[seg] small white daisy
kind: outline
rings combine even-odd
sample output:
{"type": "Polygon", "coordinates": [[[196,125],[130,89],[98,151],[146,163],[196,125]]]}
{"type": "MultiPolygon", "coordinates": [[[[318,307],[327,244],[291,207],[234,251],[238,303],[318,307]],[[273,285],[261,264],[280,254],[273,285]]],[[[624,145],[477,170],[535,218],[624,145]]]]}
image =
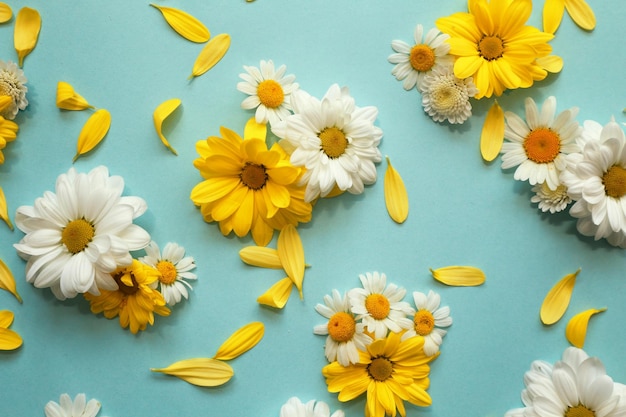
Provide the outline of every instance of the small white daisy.
{"type": "Polygon", "coordinates": [[[432,356],[437,353],[447,330],[442,329],[442,327],[449,327],[452,323],[452,319],[450,316],[450,310],[448,306],[440,307],[440,295],[430,290],[427,296],[421,292],[414,292],[413,295],[415,304],[417,309],[413,318],[413,327],[403,334],[402,340],[418,335],[424,337],[424,353],[428,356],[432,356]]]}
{"type": "Polygon", "coordinates": [[[159,271],[160,275],[158,282],[155,282],[155,289],[158,285],[160,292],[168,305],[172,306],[181,301],[182,297],[188,299],[188,291],[186,287],[192,289],[191,285],[184,279],[193,280],[197,279],[197,275],[191,272],[196,266],[194,258],[189,256],[185,257],[185,249],[177,244],[170,242],[166,244],[161,254],[159,247],[156,242],[152,241],[145,249],[147,256],[139,258],[139,261],[153,267],[159,271]]]}
{"type": "Polygon", "coordinates": [[[442,66],[432,70],[423,80],[422,97],[422,104],[425,112],[432,117],[434,121],[440,122],[447,121],[452,124],[461,124],[471,116],[472,112],[472,108],[469,99],[479,92],[475,86],[471,77],[464,79],[460,79],[455,76],[452,66],[442,66]]]}
{"type": "Polygon", "coordinates": [[[394,40],[391,45],[393,49],[397,53],[392,54],[388,57],[388,61],[393,64],[396,64],[392,71],[397,80],[403,81],[403,89],[410,90],[417,85],[418,91],[423,91],[423,82],[426,75],[439,66],[451,66],[454,62],[453,57],[449,54],[450,46],[446,41],[450,35],[440,33],[435,27],[429,30],[424,40],[422,40],[424,30],[422,25],[418,24],[415,29],[414,34],[415,45],[411,46],[404,41],[394,40]]]}
{"type": "Polygon", "coordinates": [[[403,300],[407,290],[398,287],[394,284],[386,285],[386,274],[376,272],[368,273],[359,275],[363,288],[355,288],[349,291],[348,295],[352,312],[357,315],[357,320],[362,320],[368,332],[373,333],[376,339],[384,338],[389,330],[393,332],[398,333],[405,329],[413,328],[413,322],[405,316],[414,312],[411,306],[403,300]]]}
{"type": "Polygon", "coordinates": [[[552,214],[563,211],[572,200],[568,194],[566,185],[560,184],[554,190],[549,188],[545,182],[541,184],[536,184],[531,190],[536,194],[531,197],[531,203],[538,203],[538,208],[542,210],[542,212],[549,212],[552,214]]]}
{"type": "Polygon", "coordinates": [[[272,60],[266,61],[260,60],[260,68],[249,66],[243,66],[247,73],[243,73],[239,75],[244,81],[237,84],[237,89],[242,92],[249,95],[241,104],[242,109],[256,109],[255,118],[256,122],[260,124],[270,123],[272,125],[285,118],[291,114],[292,108],[290,102],[291,94],[299,88],[298,84],[294,82],[296,76],[292,75],[285,76],[286,66],[282,65],[276,71],[272,60]]]}
{"type": "Polygon", "coordinates": [[[515,180],[528,181],[532,185],[544,183],[551,189],[556,189],[560,183],[559,174],[566,168],[565,155],[572,153],[579,152],[580,148],[577,141],[583,130],[575,119],[579,110],[575,107],[561,112],[555,119],[556,105],[556,98],[552,96],[547,98],[543,104],[540,113],[535,103],[530,97],[525,100],[526,122],[512,112],[505,112],[506,123],[504,136],[506,140],[502,147],[502,169],[509,169],[517,166],[514,176],[515,180]]]}
{"type": "Polygon", "coordinates": [[[19,110],[23,110],[27,107],[28,103],[26,96],[28,89],[26,85],[27,80],[22,69],[21,69],[12,61],[5,62],[0,59],[0,95],[6,95],[11,97],[13,101],[0,115],[9,120],[13,120],[17,114],[19,110]]]}
{"type": "Polygon", "coordinates": [[[357,323],[354,316],[350,310],[349,300],[344,294],[343,298],[337,290],[333,290],[332,297],[329,294],[324,296],[324,305],[320,304],[316,305],[315,310],[323,316],[329,319],[327,323],[322,325],[318,325],[314,327],[314,333],[320,335],[328,335],[325,344],[325,355],[329,362],[336,361],[343,366],[347,366],[359,362],[359,351],[365,351],[366,347],[373,341],[369,336],[363,333],[364,329],[364,323],[357,323]]]}
{"type": "Polygon", "coordinates": [[[306,403],[302,403],[298,397],[291,397],[281,408],[280,417],[345,417],[344,411],[338,410],[331,415],[329,407],[325,402],[312,400],[306,403]]]}
{"type": "Polygon", "coordinates": [[[44,409],[46,417],[96,417],[101,408],[101,404],[97,400],[92,399],[87,402],[85,394],[77,394],[73,402],[69,394],[61,394],[59,403],[52,401],[48,402],[44,409]]]}

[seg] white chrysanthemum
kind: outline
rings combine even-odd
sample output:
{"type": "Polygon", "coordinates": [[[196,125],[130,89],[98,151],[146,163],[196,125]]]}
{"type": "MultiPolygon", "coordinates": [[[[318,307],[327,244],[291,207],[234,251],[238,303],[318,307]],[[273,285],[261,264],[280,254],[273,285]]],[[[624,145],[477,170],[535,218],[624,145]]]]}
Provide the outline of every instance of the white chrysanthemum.
{"type": "Polygon", "coordinates": [[[386,337],[388,330],[398,333],[405,329],[409,329],[413,326],[413,322],[407,318],[407,314],[412,314],[413,310],[409,304],[403,300],[407,290],[398,287],[394,284],[386,285],[386,274],[376,272],[359,275],[363,287],[350,290],[348,294],[352,312],[357,315],[357,320],[362,320],[368,332],[373,333],[376,340],[386,337]]]}
{"type": "Polygon", "coordinates": [[[107,167],[99,166],[86,173],[79,173],[73,168],[58,177],[56,183],[56,193],[48,192],[36,200],[34,206],[22,206],[18,208],[15,217],[16,224],[26,235],[14,246],[21,257],[28,261],[26,267],[26,281],[39,288],[51,288],[56,297],[62,300],[87,292],[98,295],[99,289],[116,290],[117,286],[110,274],[119,266],[131,265],[132,259],[130,251],[143,249],[150,241],[150,236],[144,229],[132,223],[134,219],[144,213],[147,207],[145,201],[139,197],[121,196],[125,181],[119,176],[110,176],[107,167]]]}
{"type": "Polygon", "coordinates": [[[457,78],[454,74],[453,67],[451,66],[443,66],[432,70],[428,75],[424,77],[422,92],[422,104],[425,112],[432,117],[434,121],[440,122],[447,121],[452,124],[462,124],[472,115],[472,108],[469,99],[479,92],[475,86],[471,77],[464,79],[457,78]]]}
{"type": "Polygon", "coordinates": [[[7,107],[0,115],[9,120],[13,120],[17,114],[19,110],[23,110],[27,107],[28,103],[26,96],[28,89],[26,85],[27,80],[22,69],[19,68],[15,63],[10,61],[6,62],[0,60],[0,95],[9,95],[12,99],[12,104],[7,107]]]}
{"type": "Polygon", "coordinates": [[[166,244],[161,254],[159,247],[156,242],[152,241],[145,249],[147,255],[138,260],[158,270],[160,274],[158,282],[155,281],[155,289],[157,285],[167,304],[172,306],[181,301],[182,297],[188,299],[188,291],[186,287],[192,289],[191,285],[184,279],[194,280],[197,279],[197,275],[191,272],[196,266],[194,258],[189,256],[185,257],[185,249],[177,244],[170,242],[166,244]]]}
{"type": "Polygon", "coordinates": [[[542,212],[549,212],[552,214],[563,211],[572,200],[568,194],[566,185],[560,184],[553,190],[548,187],[546,183],[536,184],[531,190],[536,194],[531,197],[531,203],[538,203],[538,208],[542,210],[542,212]]]}
{"type": "Polygon", "coordinates": [[[344,417],[344,412],[340,410],[335,411],[331,416],[330,410],[327,404],[321,401],[312,400],[306,403],[302,403],[297,397],[291,397],[281,408],[280,417],[344,417]]]}
{"type": "Polygon", "coordinates": [[[431,290],[427,295],[420,292],[414,292],[413,295],[416,307],[416,311],[413,318],[413,327],[402,335],[402,340],[418,335],[424,337],[424,353],[428,356],[432,356],[437,353],[442,342],[442,338],[448,332],[441,327],[449,327],[452,323],[452,319],[450,316],[450,310],[448,306],[440,307],[440,295],[431,290]]]}
{"type": "Polygon", "coordinates": [[[324,295],[324,301],[325,305],[317,304],[315,310],[323,316],[329,319],[327,323],[322,325],[318,325],[314,327],[314,333],[320,335],[328,335],[325,344],[325,355],[329,362],[336,361],[343,366],[358,363],[359,359],[359,351],[365,351],[366,347],[373,341],[368,335],[364,334],[364,323],[357,323],[354,316],[350,310],[349,300],[344,294],[343,298],[337,290],[333,290],[332,295],[324,295]]]}
{"type": "MultiPolygon", "coordinates": [[[[585,236],[594,236],[595,240],[606,238],[610,244],[626,248],[626,141],[624,133],[620,126],[614,120],[601,129],[591,127],[590,132],[596,132],[598,136],[588,138],[581,153],[569,155],[567,162],[567,169],[561,174],[561,179],[568,188],[568,193],[575,203],[570,210],[570,214],[578,219],[577,224],[578,231],[585,236]]],[[[585,130],[594,125],[593,123],[585,123],[585,130]]]]}
{"type": "Polygon", "coordinates": [[[423,83],[425,76],[438,67],[443,66],[451,66],[454,62],[453,56],[449,55],[450,50],[450,46],[446,41],[450,35],[440,33],[436,28],[429,29],[423,41],[423,26],[419,23],[414,30],[414,39],[415,43],[412,47],[404,41],[394,40],[391,45],[393,49],[397,53],[392,54],[388,57],[388,61],[393,64],[396,64],[391,73],[400,81],[403,80],[403,89],[410,90],[417,85],[418,91],[423,91],[423,83]]]}
{"type": "Polygon", "coordinates": [[[51,401],[47,403],[44,410],[46,417],[95,417],[99,412],[101,408],[101,404],[96,400],[92,399],[87,402],[85,394],[77,394],[73,402],[69,394],[62,394],[60,397],[60,402],[58,403],[51,401]]]}
{"type": "Polygon", "coordinates": [[[341,88],[334,83],[320,101],[300,89],[292,95],[292,103],[295,113],[271,128],[273,133],[288,143],[286,149],[292,150],[290,162],[296,166],[304,166],[306,171],[301,180],[301,184],[306,184],[305,201],[309,202],[320,196],[325,197],[336,187],[341,191],[347,191],[354,194],[362,193],[366,184],[374,184],[377,176],[375,164],[381,161],[381,154],[378,147],[382,137],[382,130],[374,125],[378,112],[375,106],[357,107],[347,88],[341,88]]]}
{"type": "Polygon", "coordinates": [[[626,392],[622,384],[617,384],[608,376],[602,362],[597,358],[588,356],[583,350],[573,347],[569,347],[565,351],[561,360],[552,365],[543,361],[534,361],[524,377],[526,387],[522,392],[522,401],[525,407],[509,410],[504,417],[621,417],[626,415],[626,392]]]}
{"type": "Polygon", "coordinates": [[[576,143],[583,130],[575,119],[578,112],[576,107],[560,112],[555,119],[556,103],[556,97],[552,96],[547,98],[543,104],[540,113],[535,103],[530,97],[525,100],[526,122],[512,112],[505,112],[506,123],[504,136],[507,140],[502,147],[502,169],[517,167],[513,177],[517,180],[528,181],[532,185],[544,183],[551,189],[556,189],[559,184],[559,174],[566,168],[565,156],[570,153],[580,152],[580,146],[576,143]]]}
{"type": "Polygon", "coordinates": [[[256,109],[255,117],[256,123],[263,124],[269,122],[272,126],[280,120],[283,120],[291,114],[292,107],[290,102],[291,94],[299,88],[298,84],[294,83],[295,75],[289,75],[285,76],[286,66],[282,65],[276,71],[272,60],[266,61],[260,60],[260,68],[249,66],[243,66],[247,73],[243,73],[239,75],[244,81],[237,84],[237,89],[242,92],[249,95],[241,104],[242,109],[256,109]]]}

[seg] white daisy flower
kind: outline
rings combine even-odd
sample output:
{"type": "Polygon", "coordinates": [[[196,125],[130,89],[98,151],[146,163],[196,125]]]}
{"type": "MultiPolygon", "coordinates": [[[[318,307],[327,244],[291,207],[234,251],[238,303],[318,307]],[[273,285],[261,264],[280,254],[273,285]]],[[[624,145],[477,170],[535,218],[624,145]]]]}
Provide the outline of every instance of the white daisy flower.
{"type": "Polygon", "coordinates": [[[21,69],[12,61],[5,62],[0,59],[0,95],[6,95],[12,97],[12,102],[0,115],[9,120],[13,120],[17,114],[19,110],[23,110],[27,107],[28,103],[26,96],[28,89],[26,85],[27,80],[22,69],[21,69]]]}
{"type": "Polygon", "coordinates": [[[357,315],[357,320],[362,320],[368,332],[373,333],[376,340],[386,337],[388,330],[398,333],[405,329],[413,328],[413,322],[405,316],[414,312],[407,302],[402,301],[406,293],[405,288],[400,288],[393,284],[386,285],[386,274],[376,272],[368,273],[359,276],[363,287],[350,290],[348,294],[352,312],[357,315]]]}
{"type": "Polygon", "coordinates": [[[430,29],[423,40],[423,34],[424,30],[422,25],[418,24],[414,31],[414,38],[415,44],[412,46],[403,41],[398,40],[394,40],[391,45],[393,49],[397,53],[392,54],[388,57],[388,61],[393,64],[396,64],[392,71],[397,80],[402,81],[404,90],[410,90],[417,85],[418,91],[423,91],[423,82],[426,75],[436,68],[442,66],[449,66],[453,64],[454,60],[450,53],[450,46],[446,41],[450,36],[442,33],[435,28],[430,29]]]}
{"type": "Polygon", "coordinates": [[[434,121],[440,122],[447,121],[452,124],[461,124],[472,115],[472,108],[469,99],[478,93],[478,90],[474,84],[472,77],[465,79],[459,79],[454,74],[453,67],[451,66],[441,66],[432,70],[429,74],[424,77],[422,85],[422,104],[425,112],[432,117],[434,121]]]}
{"type": "Polygon", "coordinates": [[[530,370],[525,373],[524,380],[526,387],[522,392],[522,401],[525,407],[509,410],[504,417],[620,417],[626,415],[626,392],[622,384],[617,384],[608,376],[602,362],[597,358],[588,356],[583,350],[573,347],[568,347],[565,351],[561,360],[552,365],[543,361],[536,361],[532,363],[530,370]]]}
{"type": "Polygon", "coordinates": [[[414,315],[413,320],[413,327],[403,334],[402,340],[419,335],[424,338],[424,353],[428,356],[433,356],[438,352],[443,337],[448,332],[441,327],[449,327],[452,323],[452,319],[450,316],[450,310],[448,306],[440,307],[440,295],[431,290],[427,295],[421,292],[413,292],[414,301],[417,309],[414,315]]]}
{"type": "Polygon", "coordinates": [[[237,84],[237,89],[242,92],[249,95],[241,104],[242,109],[256,109],[255,118],[256,122],[263,125],[269,122],[272,126],[279,121],[284,119],[291,114],[292,108],[290,102],[291,94],[299,88],[298,84],[294,83],[295,75],[284,75],[286,71],[286,66],[282,65],[276,71],[272,60],[266,61],[260,60],[260,68],[249,66],[243,66],[247,73],[243,73],[239,75],[244,81],[237,84]]]}
{"type": "Polygon", "coordinates": [[[117,285],[110,275],[118,266],[130,265],[132,261],[130,251],[143,249],[151,240],[147,231],[131,222],[147,210],[145,200],[137,197],[121,196],[124,188],[124,180],[119,176],[110,176],[107,167],[99,166],[86,173],[79,173],[73,168],[58,177],[56,183],[56,193],[48,192],[36,200],[34,206],[22,206],[17,209],[15,217],[16,224],[26,235],[14,246],[21,257],[28,261],[26,267],[26,280],[38,288],[50,288],[56,297],[61,300],[74,297],[79,293],[89,292],[99,296],[99,289],[116,290],[117,285]]]}
{"type": "Polygon", "coordinates": [[[193,280],[197,279],[197,275],[191,272],[196,266],[194,258],[189,256],[185,257],[185,249],[177,244],[171,242],[166,244],[161,254],[159,247],[156,242],[152,241],[145,249],[147,255],[138,260],[158,270],[160,274],[158,282],[155,282],[155,289],[157,285],[167,304],[172,306],[181,301],[182,297],[188,299],[188,291],[186,287],[192,289],[191,285],[184,279],[193,280]]]}
{"type": "Polygon", "coordinates": [[[552,214],[563,211],[572,200],[568,194],[566,185],[560,184],[553,190],[548,187],[546,183],[536,184],[531,190],[536,194],[531,197],[531,203],[538,203],[538,208],[542,210],[542,212],[549,212],[552,214]]]}
{"type": "Polygon", "coordinates": [[[281,408],[280,417],[344,417],[345,415],[343,411],[339,410],[335,411],[331,416],[330,410],[327,404],[321,401],[312,400],[304,404],[296,397],[291,397],[281,408]]]}
{"type": "MultiPolygon", "coordinates": [[[[567,169],[561,174],[561,179],[568,188],[568,193],[575,203],[570,210],[570,214],[578,219],[577,224],[578,231],[585,236],[594,236],[595,240],[606,238],[610,244],[626,248],[626,141],[624,133],[620,126],[614,120],[601,129],[594,128],[591,132],[596,132],[598,136],[588,138],[581,153],[569,155],[567,169]]],[[[594,123],[585,123],[585,129],[589,126],[594,126],[594,123]]]]}
{"type": "Polygon", "coordinates": [[[551,189],[556,189],[559,184],[559,173],[565,169],[565,156],[570,153],[579,152],[580,148],[576,141],[583,131],[575,119],[579,109],[575,107],[561,112],[555,119],[556,103],[555,97],[551,96],[546,99],[539,113],[536,103],[530,98],[525,100],[526,116],[526,122],[512,112],[505,112],[505,142],[502,147],[502,169],[509,169],[517,166],[514,176],[515,180],[529,181],[531,185],[545,183],[551,189]]]}
{"type": "Polygon", "coordinates": [[[376,168],[374,164],[381,161],[381,154],[378,147],[382,137],[382,130],[374,125],[378,112],[377,107],[371,106],[361,108],[356,106],[346,87],[341,88],[335,83],[328,90],[321,101],[300,90],[293,94],[292,99],[294,114],[272,127],[273,133],[287,142],[287,149],[293,150],[291,154],[291,163],[296,166],[304,166],[306,171],[301,180],[302,185],[306,184],[305,201],[309,202],[319,197],[325,197],[336,187],[341,191],[347,191],[354,194],[359,194],[363,192],[365,184],[373,184],[376,180],[376,168]]]}
{"type": "Polygon", "coordinates": [[[364,324],[356,322],[354,315],[351,313],[349,301],[345,294],[343,298],[337,290],[333,290],[332,297],[329,295],[324,296],[324,305],[320,304],[316,305],[315,310],[323,316],[329,319],[327,323],[322,325],[318,325],[314,327],[314,333],[320,335],[328,335],[325,345],[325,355],[329,362],[336,361],[343,366],[347,366],[359,362],[359,351],[365,351],[366,347],[373,341],[368,335],[364,334],[364,324]]]}
{"type": "Polygon", "coordinates": [[[97,400],[92,399],[87,402],[85,394],[77,394],[73,402],[69,394],[62,394],[60,397],[60,402],[58,403],[51,401],[47,403],[44,410],[46,417],[96,417],[101,408],[101,404],[97,400]]]}

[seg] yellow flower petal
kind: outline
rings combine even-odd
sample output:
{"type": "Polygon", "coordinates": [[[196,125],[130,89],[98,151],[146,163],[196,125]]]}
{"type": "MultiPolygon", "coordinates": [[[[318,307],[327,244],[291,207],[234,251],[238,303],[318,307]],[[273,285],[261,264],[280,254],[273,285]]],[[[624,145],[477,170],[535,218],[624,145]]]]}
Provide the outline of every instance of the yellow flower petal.
{"type": "Polygon", "coordinates": [[[3,95],[0,95],[0,113],[1,113],[12,104],[13,101],[11,96],[5,94],[1,94],[3,95]]]}
{"type": "Polygon", "coordinates": [[[165,119],[179,107],[181,103],[181,100],[177,98],[173,98],[162,103],[156,108],[153,114],[154,125],[157,133],[164,145],[173,153],[177,156],[177,153],[174,148],[170,145],[168,141],[165,137],[162,132],[162,125],[165,119]]]}
{"type": "Polygon", "coordinates": [[[583,0],[565,0],[565,7],[570,16],[578,26],[586,30],[592,30],[595,28],[596,22],[595,14],[589,5],[583,0]]]}
{"type": "Polygon", "coordinates": [[[537,58],[535,62],[541,67],[547,71],[551,73],[558,73],[562,70],[563,66],[563,60],[561,57],[553,55],[548,55],[548,56],[537,58]]]}
{"type": "Polygon", "coordinates": [[[566,327],[566,338],[572,345],[579,348],[583,348],[586,336],[589,319],[595,314],[606,311],[606,307],[601,309],[590,309],[577,314],[570,319],[566,327]]]}
{"type": "Polygon", "coordinates": [[[75,92],[74,88],[67,82],[59,81],[57,85],[56,102],[57,107],[61,109],[68,110],[84,110],[90,108],[94,108],[87,101],[86,99],[79,94],[75,92]]]}
{"type": "Polygon", "coordinates": [[[0,288],[8,291],[14,295],[21,304],[22,302],[22,298],[18,293],[16,289],[16,283],[14,277],[12,273],[6,264],[0,259],[0,288]]]}
{"type": "Polygon", "coordinates": [[[14,314],[11,311],[7,310],[1,310],[0,313],[0,328],[4,328],[5,329],[9,327],[12,323],[14,318],[14,314]]]}
{"type": "Polygon", "coordinates": [[[264,141],[266,140],[267,128],[266,124],[260,124],[256,122],[255,117],[251,117],[247,122],[244,129],[244,140],[249,139],[260,139],[264,141]]]}
{"type": "Polygon", "coordinates": [[[384,179],[384,192],[386,207],[391,218],[398,223],[403,223],[406,219],[408,215],[409,209],[408,195],[403,181],[400,175],[390,163],[389,157],[386,157],[387,163],[387,168],[384,179]]]}
{"type": "Polygon", "coordinates": [[[0,23],[4,23],[7,22],[11,19],[12,15],[12,11],[9,5],[5,3],[1,2],[0,3],[0,23]]]}
{"type": "Polygon", "coordinates": [[[495,100],[487,114],[481,133],[480,144],[481,154],[484,160],[488,162],[493,161],[498,155],[501,149],[504,139],[504,131],[505,127],[504,118],[504,113],[502,109],[495,100]]]}
{"type": "Polygon", "coordinates": [[[14,46],[18,54],[19,66],[22,67],[24,58],[35,48],[41,27],[41,17],[37,10],[28,7],[24,7],[17,13],[14,30],[14,46]]]}
{"type": "Polygon", "coordinates": [[[106,135],[111,125],[111,114],[105,109],[99,109],[91,115],[83,127],[80,133],[77,144],[77,152],[72,161],[76,161],[78,157],[90,151],[102,141],[106,135]]]}
{"type": "Polygon", "coordinates": [[[543,31],[549,33],[554,34],[558,28],[562,20],[565,8],[565,0],[545,0],[543,10],[543,31]]]}
{"type": "Polygon", "coordinates": [[[184,380],[189,383],[194,385],[206,387],[212,387],[222,385],[229,381],[234,374],[233,369],[226,363],[215,359],[207,358],[195,358],[179,361],[174,363],[165,368],[151,368],[151,371],[163,373],[174,376],[184,380]]]}
{"type": "Polygon", "coordinates": [[[0,219],[2,219],[8,226],[11,230],[13,230],[13,226],[8,214],[8,207],[4,193],[2,187],[0,187],[0,219]]]}
{"type": "Polygon", "coordinates": [[[168,24],[180,35],[186,39],[193,42],[202,43],[207,42],[210,38],[210,32],[203,23],[193,16],[181,10],[175,8],[155,5],[156,4],[149,4],[153,7],[159,10],[168,24]]]}
{"type": "Polygon", "coordinates": [[[249,265],[259,267],[277,269],[282,269],[283,267],[278,255],[278,251],[274,249],[260,246],[250,246],[240,250],[239,255],[243,262],[249,265]]]}
{"type": "Polygon", "coordinates": [[[192,73],[189,78],[197,77],[205,73],[220,61],[226,53],[228,51],[231,41],[230,35],[224,33],[216,36],[209,41],[204,47],[196,59],[192,71],[192,73]]]}
{"type": "Polygon", "coordinates": [[[22,339],[19,334],[12,330],[4,328],[0,328],[0,350],[5,351],[10,350],[14,350],[20,347],[23,343],[22,339]]]}
{"type": "Polygon", "coordinates": [[[485,275],[483,271],[477,268],[469,266],[449,266],[447,267],[439,268],[434,270],[430,269],[431,272],[434,279],[446,285],[453,286],[477,286],[483,284],[485,281],[485,275]]]}
{"type": "Polygon", "coordinates": [[[566,275],[553,286],[544,299],[540,311],[540,316],[541,320],[544,324],[549,325],[556,323],[564,314],[569,304],[577,276],[581,269],[578,269],[575,273],[566,275]]]}
{"type": "Polygon", "coordinates": [[[288,300],[290,295],[293,284],[292,280],[288,277],[282,279],[276,283],[262,295],[256,299],[259,304],[265,305],[276,308],[283,308],[288,300]]]}
{"type": "Polygon", "coordinates": [[[280,232],[277,243],[277,249],[279,258],[286,273],[296,286],[300,294],[300,298],[303,298],[302,290],[302,286],[305,268],[304,251],[301,240],[294,225],[288,224],[280,232]]]}
{"type": "Polygon", "coordinates": [[[264,325],[260,322],[252,322],[242,327],[232,334],[220,347],[214,357],[214,359],[227,361],[236,358],[254,347],[262,338],[264,334],[264,325]]]}

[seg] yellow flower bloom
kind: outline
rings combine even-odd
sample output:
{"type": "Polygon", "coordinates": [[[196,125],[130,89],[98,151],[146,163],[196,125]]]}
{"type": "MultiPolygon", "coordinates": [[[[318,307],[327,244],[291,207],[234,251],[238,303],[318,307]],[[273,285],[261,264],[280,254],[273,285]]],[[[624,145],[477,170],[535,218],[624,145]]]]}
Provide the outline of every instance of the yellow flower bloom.
{"type": "Polygon", "coordinates": [[[0,115],[0,164],[4,163],[5,159],[4,155],[2,151],[6,146],[7,143],[15,140],[17,135],[18,126],[15,122],[6,119],[0,115]]]}
{"type": "Polygon", "coordinates": [[[543,32],[536,28],[525,24],[532,11],[532,0],[468,0],[468,13],[458,13],[437,20],[436,24],[439,29],[450,36],[451,54],[457,57],[454,66],[454,74],[461,79],[471,77],[479,91],[475,98],[499,96],[507,89],[526,88],[531,86],[534,81],[544,79],[553,66],[545,66],[535,60],[550,55],[551,49],[547,42],[553,38],[552,34],[543,32]]]}
{"type": "Polygon", "coordinates": [[[133,259],[132,264],[127,267],[119,268],[111,274],[118,286],[118,290],[112,291],[102,289],[99,296],[87,293],[83,296],[91,303],[91,311],[95,314],[103,312],[106,318],[111,319],[118,316],[121,327],[126,328],[130,326],[130,331],[134,334],[141,330],[145,330],[148,323],[152,325],[154,321],[154,313],[163,316],[168,316],[170,311],[165,305],[165,300],[159,292],[151,287],[159,278],[159,272],[155,269],[133,259]]]}

